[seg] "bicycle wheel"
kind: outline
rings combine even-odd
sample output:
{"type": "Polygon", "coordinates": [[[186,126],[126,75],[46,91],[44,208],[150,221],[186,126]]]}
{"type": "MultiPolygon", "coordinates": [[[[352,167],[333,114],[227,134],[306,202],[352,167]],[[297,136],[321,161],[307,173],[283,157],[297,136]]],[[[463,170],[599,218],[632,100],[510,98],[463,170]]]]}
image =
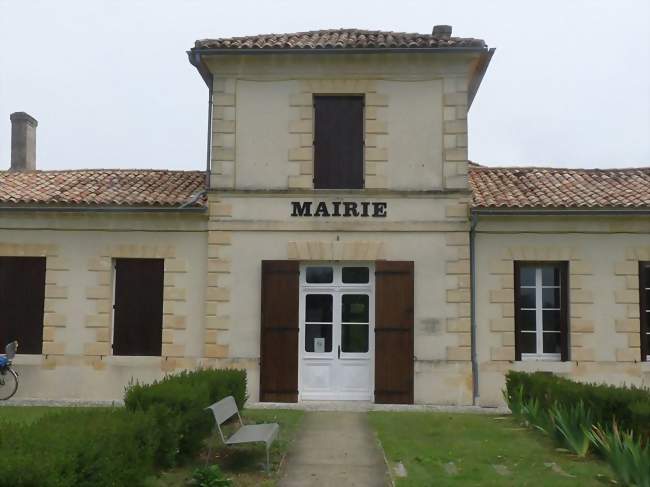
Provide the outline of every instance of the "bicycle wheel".
{"type": "Polygon", "coordinates": [[[0,371],[0,400],[6,400],[12,397],[15,393],[17,389],[18,385],[18,378],[16,373],[12,368],[6,367],[0,371]]]}

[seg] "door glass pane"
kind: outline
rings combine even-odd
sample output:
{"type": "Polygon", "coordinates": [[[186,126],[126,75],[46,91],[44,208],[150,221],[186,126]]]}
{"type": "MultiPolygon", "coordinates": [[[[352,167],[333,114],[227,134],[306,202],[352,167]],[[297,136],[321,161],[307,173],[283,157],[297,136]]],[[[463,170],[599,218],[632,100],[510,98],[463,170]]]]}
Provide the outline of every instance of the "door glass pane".
{"type": "Polygon", "coordinates": [[[536,353],[536,338],[537,336],[535,332],[521,332],[521,353],[536,353]]]}
{"type": "Polygon", "coordinates": [[[544,332],[543,335],[543,353],[561,353],[560,337],[561,335],[560,333],[548,332],[544,332]]]}
{"type": "Polygon", "coordinates": [[[358,283],[360,284],[369,282],[369,269],[366,267],[343,267],[342,272],[342,283],[358,283]]]}
{"type": "Polygon", "coordinates": [[[313,283],[318,284],[333,283],[333,271],[332,267],[306,267],[306,283],[313,283]]]}
{"type": "Polygon", "coordinates": [[[342,323],[369,323],[369,295],[353,294],[342,295],[342,323]]]}
{"type": "Polygon", "coordinates": [[[521,329],[528,331],[536,331],[536,312],[537,311],[533,310],[520,311],[521,323],[521,329]]]}
{"type": "Polygon", "coordinates": [[[560,288],[542,288],[542,298],[543,308],[560,308],[560,288]]]}
{"type": "Polygon", "coordinates": [[[560,268],[556,266],[544,266],[540,269],[542,269],[542,286],[560,286],[560,268]]]}
{"type": "Polygon", "coordinates": [[[520,283],[519,281],[520,286],[535,286],[535,273],[536,269],[534,267],[526,266],[521,266],[520,269],[520,283]]]}
{"type": "Polygon", "coordinates": [[[332,352],[332,324],[305,324],[305,352],[332,352]]]}
{"type": "Polygon", "coordinates": [[[560,331],[560,323],[561,315],[560,311],[551,311],[543,310],[543,331],[560,331]]]}
{"type": "Polygon", "coordinates": [[[308,294],[306,297],[306,305],[305,309],[306,313],[306,322],[332,322],[332,316],[333,314],[332,309],[333,299],[332,295],[326,294],[308,294]]]}
{"type": "Polygon", "coordinates": [[[342,351],[348,353],[364,353],[368,352],[368,341],[369,327],[368,325],[348,324],[344,324],[342,327],[342,336],[341,343],[342,351]]]}
{"type": "Polygon", "coordinates": [[[535,301],[535,288],[520,288],[520,308],[536,308],[535,301]]]}

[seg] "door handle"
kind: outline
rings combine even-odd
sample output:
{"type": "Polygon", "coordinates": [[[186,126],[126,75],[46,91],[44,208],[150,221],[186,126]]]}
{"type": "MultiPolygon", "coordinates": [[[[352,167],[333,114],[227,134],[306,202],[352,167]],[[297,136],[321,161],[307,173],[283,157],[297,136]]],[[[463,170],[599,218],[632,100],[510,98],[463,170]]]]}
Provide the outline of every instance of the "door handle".
{"type": "Polygon", "coordinates": [[[341,349],[340,344],[338,347],[338,359],[340,359],[341,349]]]}

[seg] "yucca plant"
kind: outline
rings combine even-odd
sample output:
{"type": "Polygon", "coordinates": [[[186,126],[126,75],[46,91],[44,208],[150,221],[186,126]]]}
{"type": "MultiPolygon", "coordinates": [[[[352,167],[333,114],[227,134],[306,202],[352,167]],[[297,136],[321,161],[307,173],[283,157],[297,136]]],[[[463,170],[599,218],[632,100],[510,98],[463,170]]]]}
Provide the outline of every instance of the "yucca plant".
{"type": "Polygon", "coordinates": [[[598,426],[593,426],[590,435],[590,439],[600,453],[608,462],[617,479],[622,485],[630,487],[650,487],[650,444],[634,437],[633,433],[619,430],[615,420],[611,430],[605,429],[598,426]]]}
{"type": "Polygon", "coordinates": [[[503,396],[506,403],[508,407],[514,416],[522,416],[523,397],[524,389],[523,385],[521,385],[511,394],[509,393],[507,388],[502,391],[503,396]]]}
{"type": "Polygon", "coordinates": [[[535,428],[544,433],[552,433],[552,422],[548,413],[541,405],[539,401],[535,398],[522,401],[521,410],[521,414],[527,424],[535,428]]]}
{"type": "Polygon", "coordinates": [[[556,403],[552,408],[550,414],[553,425],[559,435],[557,435],[568,449],[579,457],[585,457],[589,450],[591,442],[590,434],[593,424],[593,416],[589,408],[586,407],[583,401],[579,401],[576,405],[564,405],[556,403]]]}

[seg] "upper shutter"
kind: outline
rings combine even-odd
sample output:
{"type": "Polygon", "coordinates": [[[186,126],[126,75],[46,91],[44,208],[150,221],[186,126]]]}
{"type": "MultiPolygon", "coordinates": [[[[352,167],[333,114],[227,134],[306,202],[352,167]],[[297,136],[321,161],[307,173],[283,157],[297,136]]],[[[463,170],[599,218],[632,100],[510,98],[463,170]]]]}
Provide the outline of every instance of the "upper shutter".
{"type": "Polygon", "coordinates": [[[410,261],[376,261],[375,292],[375,403],[413,404],[414,345],[413,338],[414,316],[414,264],[410,261]]]}
{"type": "Polygon", "coordinates": [[[113,355],[150,356],[160,356],[162,347],[163,286],[164,272],[164,259],[116,259],[116,276],[115,289],[113,351],[113,355]]]}
{"type": "Polygon", "coordinates": [[[315,118],[314,163],[314,189],[360,189],[364,188],[363,169],[364,130],[363,125],[363,96],[314,96],[315,118]]]}
{"type": "Polygon", "coordinates": [[[299,325],[299,263],[295,261],[262,261],[261,306],[260,376],[260,402],[298,402],[298,347],[299,325]]]}
{"type": "Polygon", "coordinates": [[[4,346],[11,341],[18,340],[19,344],[18,352],[26,354],[42,354],[46,258],[42,257],[0,257],[0,350],[4,350],[4,346]]]}

